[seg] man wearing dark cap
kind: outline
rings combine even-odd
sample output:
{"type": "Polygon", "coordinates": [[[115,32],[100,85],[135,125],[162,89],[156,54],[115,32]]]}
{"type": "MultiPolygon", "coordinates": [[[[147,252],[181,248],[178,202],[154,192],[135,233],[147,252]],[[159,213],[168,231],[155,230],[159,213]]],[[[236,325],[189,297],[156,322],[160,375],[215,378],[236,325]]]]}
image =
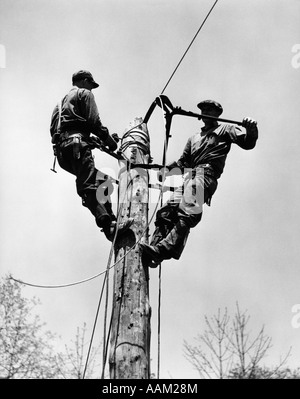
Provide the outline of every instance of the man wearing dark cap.
{"type": "Polygon", "coordinates": [[[111,136],[107,128],[102,125],[97,107],[92,90],[100,86],[95,81],[91,73],[85,70],[81,70],[73,74],[72,79],[73,87],[69,92],[55,108],[52,115],[50,130],[55,153],[59,164],[63,169],[76,176],[76,186],[78,195],[82,198],[83,205],[87,207],[95,217],[96,224],[102,229],[108,239],[112,241],[116,231],[120,234],[130,227],[133,219],[128,219],[127,221],[116,226],[116,218],[112,210],[110,199],[108,195],[104,198],[100,198],[100,203],[97,199],[97,189],[101,184],[101,192],[105,192],[105,187],[106,181],[100,179],[97,176],[98,171],[95,166],[91,150],[94,148],[91,138],[91,134],[95,135],[109,150],[113,152],[117,149],[117,143],[111,136]]]}
{"type": "Polygon", "coordinates": [[[140,243],[144,261],[149,267],[155,267],[164,260],[173,258],[179,259],[185,246],[191,228],[195,227],[200,222],[202,215],[202,208],[204,204],[210,205],[211,199],[217,188],[218,180],[223,172],[227,155],[231,148],[231,144],[236,144],[243,149],[249,150],[255,147],[258,136],[257,122],[250,118],[244,118],[242,124],[245,129],[244,133],[236,126],[228,124],[219,124],[217,120],[208,118],[203,115],[218,117],[223,113],[223,108],[218,102],[211,100],[204,100],[197,105],[201,112],[204,125],[200,132],[189,138],[182,154],[178,161],[167,165],[165,176],[181,173],[185,174],[183,186],[176,189],[168,202],[157,212],[155,224],[156,228],[152,236],[151,245],[140,243]]]}

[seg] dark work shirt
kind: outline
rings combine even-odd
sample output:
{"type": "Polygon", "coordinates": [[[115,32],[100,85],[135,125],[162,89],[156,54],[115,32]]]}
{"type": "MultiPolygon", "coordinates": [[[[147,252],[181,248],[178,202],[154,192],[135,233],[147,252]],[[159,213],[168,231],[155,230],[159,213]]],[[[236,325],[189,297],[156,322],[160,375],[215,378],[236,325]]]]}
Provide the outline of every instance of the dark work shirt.
{"type": "MultiPolygon", "coordinates": [[[[81,88],[73,87],[67,95],[63,98],[61,110],[61,126],[60,128],[61,132],[70,131],[76,131],[81,133],[87,137],[92,133],[99,137],[101,140],[105,140],[108,135],[108,129],[102,125],[99,115],[98,109],[95,101],[93,93],[89,90],[81,88]]],[[[52,137],[57,130],[59,115],[59,109],[57,104],[52,114],[50,132],[52,137]]]]}
{"type": "Polygon", "coordinates": [[[209,129],[202,128],[201,133],[197,133],[193,136],[189,138],[182,155],[177,162],[177,165],[181,168],[195,168],[200,165],[209,164],[213,170],[215,178],[219,178],[223,171],[227,155],[231,148],[232,143],[236,144],[246,150],[255,148],[257,138],[257,134],[250,135],[242,132],[239,128],[228,124],[217,125],[209,129]]]}

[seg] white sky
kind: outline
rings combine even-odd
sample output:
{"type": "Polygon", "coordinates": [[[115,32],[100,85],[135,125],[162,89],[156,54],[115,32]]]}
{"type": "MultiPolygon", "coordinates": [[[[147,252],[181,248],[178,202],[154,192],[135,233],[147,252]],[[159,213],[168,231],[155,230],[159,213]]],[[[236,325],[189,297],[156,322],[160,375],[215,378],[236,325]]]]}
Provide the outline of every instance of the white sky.
{"type": "MultiPolygon", "coordinates": [[[[256,147],[252,152],[233,147],[210,208],[205,207],[202,221],[192,232],[181,260],[163,262],[161,333],[161,378],[197,378],[197,374],[183,356],[183,339],[190,341],[204,328],[204,315],[215,315],[219,307],[233,314],[237,300],[242,310],[248,309],[254,334],[263,324],[274,345],[265,363],[274,366],[292,345],[292,355],[287,363],[292,367],[299,366],[300,344],[300,329],[292,326],[292,307],[300,302],[299,233],[299,174],[300,170],[299,143],[299,85],[300,71],[291,48],[300,42],[300,0],[220,0],[165,92],[173,103],[189,110],[197,112],[196,104],[202,99],[213,98],[223,105],[225,118],[241,120],[246,115],[258,120],[260,136],[256,147]]],[[[134,117],[144,116],[149,106],[162,89],[213,3],[208,0],[0,0],[0,34],[1,54],[5,50],[5,63],[0,62],[1,198],[1,277],[8,273],[25,281],[40,284],[63,284],[87,278],[105,269],[110,246],[76,193],[74,178],[59,168],[57,175],[49,171],[53,161],[49,132],[50,117],[55,104],[71,87],[71,74],[78,69],[89,69],[101,86],[94,92],[102,121],[112,131],[121,135],[134,117]]],[[[41,317],[51,331],[56,332],[66,341],[75,336],[76,328],[86,322],[90,331],[94,320],[102,278],[78,286],[54,290],[25,288],[26,295],[39,297],[41,317]]],[[[174,120],[167,161],[177,160],[188,138],[201,127],[200,122],[178,116],[174,120]]],[[[164,127],[161,111],[157,110],[149,123],[153,162],[161,162],[164,127]]],[[[152,326],[152,371],[156,373],[157,283],[159,270],[150,270],[151,305],[153,309],[152,326]]],[[[117,161],[102,153],[94,152],[97,168],[118,174],[117,161]]],[[[102,340],[102,320],[100,316],[95,344],[102,340]]]]}

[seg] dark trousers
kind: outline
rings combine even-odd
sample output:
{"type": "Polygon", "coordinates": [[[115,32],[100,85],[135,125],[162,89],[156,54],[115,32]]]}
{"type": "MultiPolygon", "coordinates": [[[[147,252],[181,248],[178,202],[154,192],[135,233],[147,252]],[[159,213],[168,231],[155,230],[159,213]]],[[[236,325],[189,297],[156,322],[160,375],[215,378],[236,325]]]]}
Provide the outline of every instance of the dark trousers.
{"type": "Polygon", "coordinates": [[[108,229],[112,220],[116,220],[115,215],[113,214],[110,200],[106,200],[109,196],[104,196],[105,200],[99,202],[97,199],[97,189],[101,184],[101,194],[105,189],[105,185],[108,181],[97,178],[98,169],[96,169],[90,146],[80,139],[76,137],[65,140],[59,146],[57,153],[58,162],[61,168],[76,176],[76,186],[78,195],[82,198],[82,204],[90,210],[95,217],[97,225],[105,229],[108,229]]]}
{"type": "MultiPolygon", "coordinates": [[[[191,228],[195,227],[200,221],[202,217],[202,212],[193,213],[189,211],[182,206],[182,201],[179,203],[177,193],[165,204],[161,208],[156,214],[155,227],[156,225],[150,244],[157,247],[162,259],[179,259],[185,247],[191,228]]],[[[197,180],[197,183],[203,191],[203,204],[206,203],[210,204],[211,198],[217,187],[217,181],[212,177],[203,174],[202,178],[197,180]]]]}
{"type": "Polygon", "coordinates": [[[169,258],[179,259],[184,249],[190,232],[190,228],[195,226],[201,221],[202,213],[191,215],[187,215],[179,208],[179,204],[168,202],[157,212],[155,224],[155,230],[152,236],[151,245],[157,246],[163,259],[171,259],[169,258]]]}

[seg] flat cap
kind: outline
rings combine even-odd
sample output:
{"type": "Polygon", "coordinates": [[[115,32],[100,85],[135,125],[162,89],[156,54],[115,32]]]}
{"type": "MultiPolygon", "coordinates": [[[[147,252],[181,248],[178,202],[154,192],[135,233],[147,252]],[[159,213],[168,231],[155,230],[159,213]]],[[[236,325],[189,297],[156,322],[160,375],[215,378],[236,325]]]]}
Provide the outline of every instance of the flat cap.
{"type": "Polygon", "coordinates": [[[219,115],[221,115],[223,111],[222,105],[217,102],[213,100],[204,100],[197,104],[197,107],[202,111],[203,108],[213,108],[218,111],[219,115]]]}
{"type": "Polygon", "coordinates": [[[72,81],[73,83],[76,81],[88,78],[89,80],[93,85],[93,88],[95,88],[99,87],[99,84],[95,82],[95,81],[91,73],[92,72],[90,72],[86,70],[81,70],[77,72],[75,72],[72,76],[72,81]]]}

